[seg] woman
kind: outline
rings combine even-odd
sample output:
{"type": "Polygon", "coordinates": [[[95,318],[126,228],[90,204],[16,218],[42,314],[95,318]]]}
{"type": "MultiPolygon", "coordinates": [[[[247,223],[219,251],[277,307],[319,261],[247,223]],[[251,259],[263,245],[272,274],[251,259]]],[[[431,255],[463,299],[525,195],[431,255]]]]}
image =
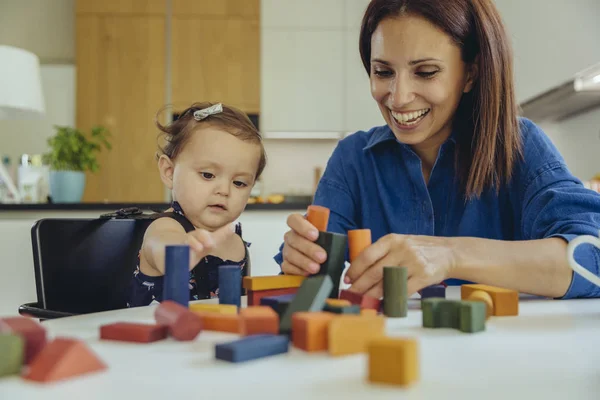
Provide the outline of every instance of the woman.
{"type": "MultiPolygon", "coordinates": [[[[600,195],[586,189],[568,170],[562,157],[543,132],[530,121],[518,117],[514,92],[511,49],[499,14],[491,0],[372,0],[364,15],[359,43],[361,57],[370,79],[372,96],[378,105],[387,125],[356,133],[340,141],[328,163],[315,195],[314,203],[331,209],[328,231],[342,233],[352,229],[370,228],[374,243],[349,266],[345,279],[353,291],[382,297],[382,267],[396,265],[409,267],[408,289],[411,294],[426,286],[444,281],[450,284],[471,281],[554,298],[600,297],[600,289],[571,271],[566,260],[567,242],[580,234],[598,235],[600,227],[600,195]]],[[[281,251],[275,258],[285,274],[312,274],[327,255],[313,242],[317,235],[315,228],[298,213],[287,218],[289,227],[281,251]]],[[[599,250],[581,246],[575,256],[582,265],[597,274],[600,262],[599,250]]]]}

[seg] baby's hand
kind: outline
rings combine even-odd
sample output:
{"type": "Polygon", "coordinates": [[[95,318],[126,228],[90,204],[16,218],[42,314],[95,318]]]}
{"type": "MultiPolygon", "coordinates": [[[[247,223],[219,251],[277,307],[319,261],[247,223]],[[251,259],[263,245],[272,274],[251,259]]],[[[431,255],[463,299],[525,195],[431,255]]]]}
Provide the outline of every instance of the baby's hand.
{"type": "Polygon", "coordinates": [[[213,232],[202,229],[196,229],[187,233],[186,236],[186,241],[191,250],[191,255],[190,264],[195,265],[204,257],[210,253],[213,249],[223,242],[234,233],[233,225],[227,225],[213,232]]]}

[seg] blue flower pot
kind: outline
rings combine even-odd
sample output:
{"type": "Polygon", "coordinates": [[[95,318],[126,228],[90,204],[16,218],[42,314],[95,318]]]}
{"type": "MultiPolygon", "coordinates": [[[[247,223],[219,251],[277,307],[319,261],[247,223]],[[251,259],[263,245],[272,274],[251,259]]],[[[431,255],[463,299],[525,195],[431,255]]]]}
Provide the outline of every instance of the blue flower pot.
{"type": "Polygon", "coordinates": [[[85,186],[85,173],[78,171],[50,171],[49,181],[50,185],[50,194],[53,203],[76,203],[81,202],[85,186]]]}

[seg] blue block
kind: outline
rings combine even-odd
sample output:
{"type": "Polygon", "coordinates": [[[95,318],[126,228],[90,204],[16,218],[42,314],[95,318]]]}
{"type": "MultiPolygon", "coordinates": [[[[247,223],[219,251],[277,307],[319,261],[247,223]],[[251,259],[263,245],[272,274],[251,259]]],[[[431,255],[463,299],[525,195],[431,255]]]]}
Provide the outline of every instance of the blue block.
{"type": "Polygon", "coordinates": [[[165,253],[165,271],[163,291],[163,301],[171,300],[187,307],[190,298],[189,287],[189,280],[190,274],[189,270],[190,254],[190,248],[186,245],[175,245],[171,246],[166,246],[165,253]]]}
{"type": "Polygon", "coordinates": [[[242,277],[242,270],[239,265],[221,265],[218,272],[219,290],[218,294],[219,300],[219,304],[231,304],[240,307],[241,303],[242,277]]]}
{"type": "Polygon", "coordinates": [[[236,341],[215,345],[215,355],[216,359],[237,363],[284,353],[287,353],[289,349],[289,340],[287,336],[281,335],[252,335],[236,341]]]}
{"type": "Polygon", "coordinates": [[[281,318],[288,306],[294,298],[296,294],[285,294],[287,295],[270,296],[261,298],[260,303],[262,305],[271,307],[278,315],[281,318]]]}
{"type": "Polygon", "coordinates": [[[445,298],[446,296],[446,289],[444,285],[433,285],[424,288],[420,291],[421,297],[421,299],[432,298],[445,298]]]}

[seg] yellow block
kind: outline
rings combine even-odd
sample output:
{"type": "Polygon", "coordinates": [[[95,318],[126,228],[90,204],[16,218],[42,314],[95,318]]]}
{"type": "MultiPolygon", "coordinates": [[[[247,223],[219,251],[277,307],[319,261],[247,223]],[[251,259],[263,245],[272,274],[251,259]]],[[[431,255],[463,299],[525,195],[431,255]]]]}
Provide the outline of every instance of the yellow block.
{"type": "Polygon", "coordinates": [[[223,314],[238,314],[238,309],[236,305],[224,304],[190,304],[189,309],[194,312],[209,312],[223,314]]]}
{"type": "MultiPolygon", "coordinates": [[[[493,302],[493,316],[514,316],[518,315],[519,305],[519,293],[516,291],[502,288],[479,284],[465,284],[461,286],[461,300],[470,300],[473,293],[477,291],[482,291],[489,294],[493,302]]],[[[477,294],[473,300],[481,301],[483,300],[478,298],[477,294]]]]}
{"type": "Polygon", "coordinates": [[[377,310],[371,309],[361,309],[360,314],[360,315],[367,316],[377,316],[378,312],[377,310]]]}
{"type": "Polygon", "coordinates": [[[343,299],[337,299],[330,298],[326,299],[326,304],[333,307],[343,307],[350,306],[352,305],[350,301],[343,299]]]}
{"type": "Polygon", "coordinates": [[[361,353],[367,352],[367,344],[373,339],[384,335],[385,329],[385,319],[380,316],[359,315],[353,314],[351,315],[341,315],[331,320],[328,334],[329,354],[334,356],[361,353]]]}
{"type": "Polygon", "coordinates": [[[274,276],[256,276],[250,277],[248,276],[243,278],[243,287],[248,290],[257,291],[288,288],[295,288],[300,286],[305,278],[304,276],[288,275],[278,275],[274,276]]]}
{"type": "Polygon", "coordinates": [[[393,338],[385,337],[372,340],[368,343],[368,352],[369,356],[368,367],[368,378],[369,382],[406,386],[416,382],[420,379],[419,366],[418,346],[416,340],[411,338],[393,338]]]}

